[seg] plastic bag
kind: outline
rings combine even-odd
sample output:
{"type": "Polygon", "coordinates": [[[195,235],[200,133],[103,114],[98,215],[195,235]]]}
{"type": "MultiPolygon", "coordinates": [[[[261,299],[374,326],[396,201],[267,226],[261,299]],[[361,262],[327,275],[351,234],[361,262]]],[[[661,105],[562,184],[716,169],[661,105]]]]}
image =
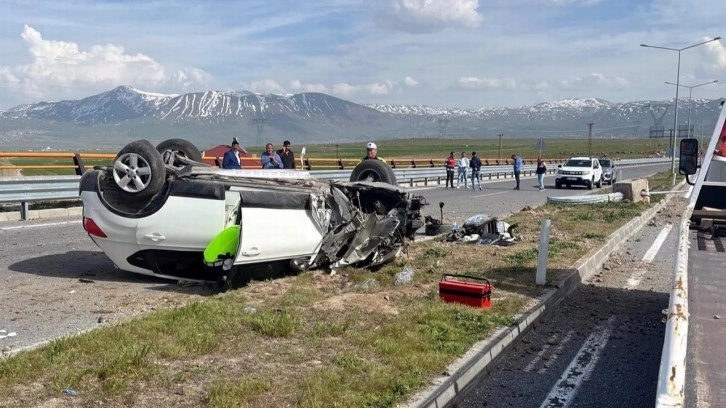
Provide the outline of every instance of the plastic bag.
{"type": "Polygon", "coordinates": [[[413,280],[415,272],[409,265],[405,265],[402,272],[397,273],[394,277],[394,285],[400,285],[409,283],[413,280]]]}

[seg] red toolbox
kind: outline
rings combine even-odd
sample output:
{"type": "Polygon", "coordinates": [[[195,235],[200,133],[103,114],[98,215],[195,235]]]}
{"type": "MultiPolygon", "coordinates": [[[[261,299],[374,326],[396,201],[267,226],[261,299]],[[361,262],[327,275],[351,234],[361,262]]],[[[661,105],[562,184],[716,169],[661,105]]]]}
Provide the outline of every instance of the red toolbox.
{"type": "Polygon", "coordinates": [[[452,302],[461,303],[475,307],[486,308],[490,307],[492,286],[488,279],[484,278],[462,275],[458,275],[444,274],[439,284],[439,296],[446,302],[452,302]],[[468,281],[473,279],[475,282],[468,281]]]}

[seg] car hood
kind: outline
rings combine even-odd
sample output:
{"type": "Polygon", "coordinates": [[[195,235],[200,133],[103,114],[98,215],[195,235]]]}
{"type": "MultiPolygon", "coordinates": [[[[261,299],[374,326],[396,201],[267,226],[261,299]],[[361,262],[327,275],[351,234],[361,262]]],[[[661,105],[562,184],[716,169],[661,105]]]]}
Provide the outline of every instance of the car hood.
{"type": "Polygon", "coordinates": [[[591,171],[594,170],[588,167],[567,167],[563,166],[559,168],[559,170],[566,171],[591,171]]]}

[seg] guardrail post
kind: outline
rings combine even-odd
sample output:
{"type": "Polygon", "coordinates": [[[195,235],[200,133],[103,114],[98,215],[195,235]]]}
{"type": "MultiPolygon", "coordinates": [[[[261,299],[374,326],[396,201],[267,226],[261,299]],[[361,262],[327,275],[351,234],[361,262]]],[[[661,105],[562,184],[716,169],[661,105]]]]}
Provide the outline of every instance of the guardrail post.
{"type": "Polygon", "coordinates": [[[540,237],[540,242],[538,252],[538,259],[536,275],[536,284],[540,286],[546,284],[546,272],[548,260],[549,233],[550,229],[550,219],[544,219],[541,224],[540,237]]]}
{"type": "Polygon", "coordinates": [[[85,171],[85,169],[81,155],[79,153],[75,153],[73,159],[74,163],[76,167],[75,171],[76,175],[82,175],[85,171]]]}
{"type": "Polygon", "coordinates": [[[430,167],[433,167],[431,168],[435,167],[435,165],[433,161],[434,160],[430,160],[430,167]]]}
{"type": "Polygon", "coordinates": [[[215,158],[214,160],[215,164],[218,168],[221,168],[221,164],[219,160],[219,158],[215,158]]]}
{"type": "Polygon", "coordinates": [[[338,161],[339,170],[344,170],[344,164],[342,160],[340,158],[338,161]]]}
{"type": "Polygon", "coordinates": [[[27,202],[21,202],[20,209],[21,220],[28,220],[29,216],[29,203],[27,202]]]}
{"type": "Polygon", "coordinates": [[[396,165],[394,160],[391,160],[391,166],[394,170],[396,167],[396,165]]]}
{"type": "Polygon", "coordinates": [[[309,159],[305,158],[307,159],[304,159],[305,167],[307,171],[311,170],[311,165],[309,159]]]}
{"type": "Polygon", "coordinates": [[[411,160],[411,167],[415,169],[417,166],[415,162],[415,160],[411,160]]]}

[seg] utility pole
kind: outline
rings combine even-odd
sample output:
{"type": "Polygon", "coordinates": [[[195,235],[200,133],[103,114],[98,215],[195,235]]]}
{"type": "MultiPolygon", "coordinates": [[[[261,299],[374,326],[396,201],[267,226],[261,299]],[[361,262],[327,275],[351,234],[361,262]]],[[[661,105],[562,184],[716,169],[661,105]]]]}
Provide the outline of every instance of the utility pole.
{"type": "Polygon", "coordinates": [[[499,144],[498,159],[501,159],[502,141],[503,133],[499,133],[498,136],[499,140],[499,144]]]}
{"type": "Polygon", "coordinates": [[[594,123],[590,122],[592,123],[588,123],[589,130],[589,134],[588,139],[589,139],[588,144],[588,157],[592,157],[591,153],[592,147],[592,126],[593,128],[594,123]]]}
{"type": "Polygon", "coordinates": [[[265,117],[256,117],[252,120],[256,123],[257,130],[256,139],[256,145],[258,146],[262,146],[263,144],[261,139],[264,128],[264,123],[266,119],[265,117]]]}

